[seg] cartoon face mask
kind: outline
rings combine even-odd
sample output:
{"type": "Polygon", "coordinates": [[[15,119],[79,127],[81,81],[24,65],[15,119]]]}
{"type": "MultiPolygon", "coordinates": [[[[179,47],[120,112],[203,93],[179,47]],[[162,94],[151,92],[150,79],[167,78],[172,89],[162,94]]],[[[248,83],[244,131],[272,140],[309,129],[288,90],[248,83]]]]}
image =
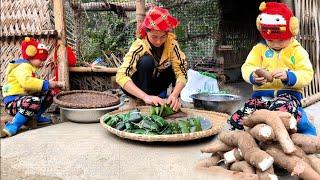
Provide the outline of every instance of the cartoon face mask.
{"type": "Polygon", "coordinates": [[[299,28],[298,18],[294,17],[292,11],[290,10],[286,4],[273,2],[267,2],[269,3],[262,2],[260,5],[259,9],[260,9],[261,13],[257,18],[256,23],[257,27],[261,34],[264,39],[269,40],[281,39],[282,40],[288,39],[298,34],[299,28]]]}
{"type": "Polygon", "coordinates": [[[40,59],[38,60],[44,61],[47,59],[48,55],[48,49],[45,45],[40,43],[34,39],[29,37],[25,37],[21,44],[22,57],[27,60],[36,59],[40,59]]]}

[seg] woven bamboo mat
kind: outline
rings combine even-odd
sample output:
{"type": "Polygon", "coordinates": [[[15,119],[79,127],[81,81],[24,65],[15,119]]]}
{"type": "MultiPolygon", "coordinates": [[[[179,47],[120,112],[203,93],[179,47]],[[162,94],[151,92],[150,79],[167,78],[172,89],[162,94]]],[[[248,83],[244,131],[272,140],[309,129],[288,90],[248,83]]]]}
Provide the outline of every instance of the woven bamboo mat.
{"type": "MultiPolygon", "coordinates": [[[[14,0],[16,1],[8,0],[2,0],[0,8],[1,10],[1,17],[0,36],[10,36],[33,35],[39,35],[43,33],[43,30],[54,30],[54,24],[50,22],[53,17],[53,13],[51,7],[51,1],[35,0],[14,0]]],[[[55,32],[51,31],[47,33],[55,32]]]]}
{"type": "MultiPolygon", "coordinates": [[[[210,111],[200,110],[185,108],[181,108],[181,111],[186,113],[190,116],[199,116],[209,120],[213,123],[211,129],[203,131],[191,133],[178,134],[166,135],[144,135],[120,131],[105,124],[104,119],[105,115],[100,118],[100,123],[105,130],[120,137],[133,140],[149,142],[154,142],[159,141],[165,142],[188,141],[208,137],[219,133],[222,129],[227,120],[228,116],[227,114],[210,111]]],[[[127,113],[133,109],[126,109],[114,111],[108,114],[114,115],[118,114],[127,113]]],[[[143,113],[148,113],[150,106],[140,106],[136,107],[143,113]]]]}

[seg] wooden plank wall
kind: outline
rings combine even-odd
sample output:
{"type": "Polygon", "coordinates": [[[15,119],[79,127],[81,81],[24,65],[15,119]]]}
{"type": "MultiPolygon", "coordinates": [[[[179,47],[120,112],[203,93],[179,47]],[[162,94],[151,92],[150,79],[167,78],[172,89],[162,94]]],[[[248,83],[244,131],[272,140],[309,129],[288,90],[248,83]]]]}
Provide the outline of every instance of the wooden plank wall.
{"type": "MultiPolygon", "coordinates": [[[[48,46],[49,50],[49,56],[43,67],[40,69],[41,73],[40,72],[41,77],[45,79],[52,78],[55,74],[56,62],[54,62],[54,52],[57,45],[57,30],[55,32],[53,20],[54,20],[52,0],[1,0],[0,7],[0,48],[0,87],[2,86],[5,80],[5,72],[9,62],[20,57],[21,55],[20,44],[26,35],[27,36],[33,37],[48,46]]],[[[71,47],[75,47],[75,42],[73,34],[74,28],[72,10],[68,1],[64,1],[66,9],[67,27],[67,42],[71,47]]]]}
{"type": "Polygon", "coordinates": [[[300,32],[297,39],[301,44],[308,52],[315,72],[314,77],[310,85],[305,88],[303,103],[305,107],[316,102],[320,100],[320,59],[320,39],[319,35],[320,31],[320,0],[294,0],[295,13],[296,17],[300,20],[300,32]]]}

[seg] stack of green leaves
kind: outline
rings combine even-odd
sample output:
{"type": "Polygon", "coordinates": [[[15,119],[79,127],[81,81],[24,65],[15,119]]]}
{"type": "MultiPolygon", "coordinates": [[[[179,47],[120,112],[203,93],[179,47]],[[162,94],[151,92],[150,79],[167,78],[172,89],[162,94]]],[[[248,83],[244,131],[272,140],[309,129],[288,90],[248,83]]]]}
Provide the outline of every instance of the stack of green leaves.
{"type": "Polygon", "coordinates": [[[152,106],[150,109],[150,115],[157,115],[163,117],[164,117],[174,114],[175,112],[169,105],[165,104],[164,105],[158,106],[152,106]]]}
{"type": "Polygon", "coordinates": [[[195,132],[202,130],[201,125],[200,118],[191,118],[175,121],[169,122],[164,119],[164,117],[175,113],[168,105],[161,107],[150,107],[150,115],[142,115],[140,111],[136,109],[124,114],[111,115],[107,115],[104,117],[104,121],[107,125],[117,129],[117,130],[129,132],[139,134],[153,135],[176,134],[195,132]]]}

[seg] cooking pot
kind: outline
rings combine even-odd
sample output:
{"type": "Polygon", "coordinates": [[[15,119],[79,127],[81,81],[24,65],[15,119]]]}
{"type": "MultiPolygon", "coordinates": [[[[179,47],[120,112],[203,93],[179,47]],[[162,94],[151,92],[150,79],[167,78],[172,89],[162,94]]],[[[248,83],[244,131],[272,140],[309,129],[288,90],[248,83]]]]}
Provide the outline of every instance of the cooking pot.
{"type": "Polygon", "coordinates": [[[190,96],[193,100],[194,106],[195,108],[202,109],[219,112],[228,113],[232,113],[238,104],[241,100],[241,97],[237,95],[229,94],[224,94],[204,93],[196,93],[198,94],[193,94],[190,96]]]}

